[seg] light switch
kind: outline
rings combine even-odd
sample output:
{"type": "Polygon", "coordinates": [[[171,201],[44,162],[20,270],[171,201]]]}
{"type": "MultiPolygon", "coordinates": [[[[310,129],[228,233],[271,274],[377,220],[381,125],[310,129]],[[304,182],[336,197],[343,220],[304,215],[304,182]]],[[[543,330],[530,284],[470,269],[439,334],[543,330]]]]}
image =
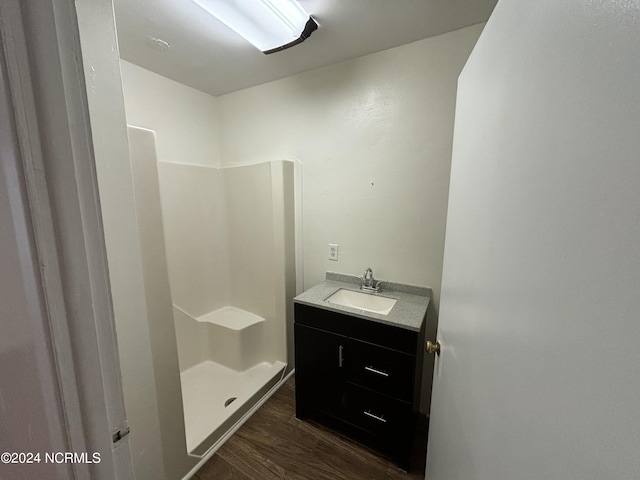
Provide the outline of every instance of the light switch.
{"type": "Polygon", "coordinates": [[[328,258],[329,260],[338,261],[339,252],[339,248],[338,244],[328,244],[329,248],[328,258]]]}

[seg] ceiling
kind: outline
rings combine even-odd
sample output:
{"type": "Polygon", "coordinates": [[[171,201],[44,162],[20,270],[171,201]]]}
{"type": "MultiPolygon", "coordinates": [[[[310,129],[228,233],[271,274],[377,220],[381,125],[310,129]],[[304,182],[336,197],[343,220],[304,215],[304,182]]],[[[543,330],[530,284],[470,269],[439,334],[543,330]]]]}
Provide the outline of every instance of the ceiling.
{"type": "Polygon", "coordinates": [[[120,52],[121,58],[164,76],[216,96],[401,45],[475,24],[487,20],[497,0],[299,0],[300,5],[315,18],[320,27],[306,41],[290,49],[268,55],[261,52],[190,0],[114,0],[120,52]]]}

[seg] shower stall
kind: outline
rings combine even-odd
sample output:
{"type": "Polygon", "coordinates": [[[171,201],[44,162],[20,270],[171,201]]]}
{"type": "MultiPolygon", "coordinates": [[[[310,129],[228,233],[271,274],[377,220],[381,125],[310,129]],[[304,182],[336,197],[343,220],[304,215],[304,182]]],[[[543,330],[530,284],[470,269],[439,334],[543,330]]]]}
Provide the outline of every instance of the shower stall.
{"type": "Polygon", "coordinates": [[[292,301],[296,288],[295,247],[295,175],[293,162],[277,161],[223,168],[158,161],[155,152],[155,132],[130,126],[128,130],[142,258],[152,357],[165,468],[170,478],[181,478],[204,457],[284,379],[292,352],[288,352],[287,338],[292,322],[292,301]]]}

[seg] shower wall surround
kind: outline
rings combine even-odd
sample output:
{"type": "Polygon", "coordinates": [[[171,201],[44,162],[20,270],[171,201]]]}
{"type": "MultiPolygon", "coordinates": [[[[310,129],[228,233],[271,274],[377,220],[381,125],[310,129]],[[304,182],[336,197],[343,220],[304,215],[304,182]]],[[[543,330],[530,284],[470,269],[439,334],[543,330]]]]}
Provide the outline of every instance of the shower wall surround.
{"type": "Polygon", "coordinates": [[[229,304],[230,298],[229,280],[230,272],[228,225],[224,176],[226,172],[215,168],[166,162],[158,162],[158,169],[166,246],[172,298],[174,304],[191,315],[196,317],[229,304]]]}
{"type": "Polygon", "coordinates": [[[128,127],[128,133],[131,164],[140,247],[145,301],[148,314],[138,322],[132,322],[118,326],[118,341],[129,344],[128,351],[137,352],[137,357],[130,356],[122,365],[124,371],[133,369],[131,364],[138,362],[150,363],[152,378],[139,376],[123,377],[123,387],[126,407],[131,427],[131,440],[135,477],[150,478],[158,464],[164,467],[164,479],[179,479],[197,463],[186,454],[185,433],[176,344],[161,214],[156,155],[155,133],[151,130],[128,127]]]}
{"type": "MultiPolygon", "coordinates": [[[[222,169],[213,167],[156,161],[154,131],[129,126],[129,136],[145,287],[145,297],[149,314],[147,319],[155,384],[161,448],[166,479],[182,479],[219,439],[259,401],[284,375],[287,362],[286,332],[288,327],[291,300],[295,294],[294,221],[294,167],[291,162],[279,161],[222,169]]],[[[136,404],[137,389],[125,386],[125,396],[131,406],[136,404]]],[[[141,446],[154,432],[141,430],[136,433],[141,446]]],[[[142,453],[137,462],[143,466],[142,453]]]]}
{"type": "MultiPolygon", "coordinates": [[[[292,245],[287,249],[284,227],[292,218],[285,219],[284,204],[294,202],[291,195],[285,200],[282,183],[293,183],[293,163],[278,161],[246,166],[219,169],[210,167],[164,162],[158,163],[169,273],[173,303],[184,315],[197,319],[229,305],[248,311],[265,319],[263,360],[272,362],[276,360],[286,361],[285,323],[280,321],[286,307],[282,302],[284,295],[286,253],[293,254],[292,245]]],[[[186,357],[199,354],[192,348],[179,349],[182,370],[195,361],[186,357]]]]}

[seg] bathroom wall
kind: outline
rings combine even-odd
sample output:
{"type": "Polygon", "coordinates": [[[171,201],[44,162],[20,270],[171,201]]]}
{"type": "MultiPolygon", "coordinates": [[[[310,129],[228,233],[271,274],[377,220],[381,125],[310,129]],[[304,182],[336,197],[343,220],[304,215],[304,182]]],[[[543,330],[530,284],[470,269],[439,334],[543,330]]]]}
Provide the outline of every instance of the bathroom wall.
{"type": "Polygon", "coordinates": [[[358,274],[370,265],[378,278],[432,286],[437,305],[440,289],[457,77],[482,29],[481,24],[439,36],[222,96],[217,97],[220,131],[221,160],[226,165],[283,158],[302,161],[303,184],[304,287],[308,288],[323,280],[326,270],[358,274]],[[329,242],[341,245],[339,262],[327,260],[329,242]]]}
{"type": "Polygon", "coordinates": [[[158,160],[199,165],[216,166],[220,164],[218,125],[216,113],[216,98],[212,96],[148,71],[121,59],[121,65],[127,124],[152,129],[157,133],[157,148],[158,160]]]}
{"type": "Polygon", "coordinates": [[[303,199],[304,289],[322,281],[326,270],[357,273],[370,265],[378,278],[431,286],[438,305],[440,288],[457,78],[482,29],[481,24],[215,98],[123,61],[122,68],[128,122],[158,131],[158,160],[208,165],[236,165],[277,159],[298,160],[303,164],[303,199]],[[327,259],[328,242],[340,244],[340,258],[337,263],[327,259]]]}

